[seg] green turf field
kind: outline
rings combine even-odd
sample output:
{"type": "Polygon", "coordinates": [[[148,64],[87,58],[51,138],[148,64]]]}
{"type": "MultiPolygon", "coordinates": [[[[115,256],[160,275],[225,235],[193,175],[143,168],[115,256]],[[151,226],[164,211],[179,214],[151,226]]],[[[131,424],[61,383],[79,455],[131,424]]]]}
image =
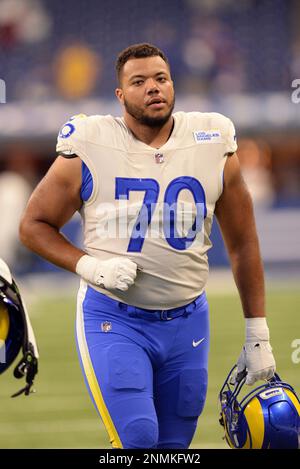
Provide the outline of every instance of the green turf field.
{"type": "MultiPolygon", "coordinates": [[[[11,400],[10,395],[21,388],[23,384],[12,377],[12,367],[0,377],[0,448],[108,448],[108,437],[86,391],[76,354],[74,334],[75,301],[68,298],[64,300],[40,300],[31,307],[32,321],[38,339],[40,352],[40,370],[36,382],[37,393],[28,397],[22,396],[11,400]]],[[[192,444],[193,448],[221,448],[226,446],[222,439],[222,430],[218,422],[218,405],[217,396],[220,386],[223,382],[227,371],[237,358],[243,342],[244,334],[244,326],[238,299],[233,295],[209,295],[211,318],[211,349],[209,369],[209,383],[208,396],[205,410],[199,420],[198,429],[192,444]]],[[[284,290],[268,293],[267,297],[272,344],[277,362],[277,368],[283,378],[295,387],[300,394],[300,364],[293,364],[291,358],[292,351],[291,342],[296,338],[300,338],[300,322],[299,315],[300,293],[294,290],[284,290]]]]}

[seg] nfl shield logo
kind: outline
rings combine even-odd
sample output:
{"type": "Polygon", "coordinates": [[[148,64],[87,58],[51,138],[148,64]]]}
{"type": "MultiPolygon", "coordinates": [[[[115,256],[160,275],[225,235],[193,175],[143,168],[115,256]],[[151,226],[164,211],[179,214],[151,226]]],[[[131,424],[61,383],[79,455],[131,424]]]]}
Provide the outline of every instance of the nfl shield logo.
{"type": "Polygon", "coordinates": [[[155,162],[158,164],[160,164],[164,162],[164,155],[160,153],[156,153],[155,156],[155,162]]]}
{"type": "Polygon", "coordinates": [[[111,331],[112,327],[112,326],[111,322],[106,321],[102,323],[101,324],[101,329],[103,332],[107,332],[111,331]]]}

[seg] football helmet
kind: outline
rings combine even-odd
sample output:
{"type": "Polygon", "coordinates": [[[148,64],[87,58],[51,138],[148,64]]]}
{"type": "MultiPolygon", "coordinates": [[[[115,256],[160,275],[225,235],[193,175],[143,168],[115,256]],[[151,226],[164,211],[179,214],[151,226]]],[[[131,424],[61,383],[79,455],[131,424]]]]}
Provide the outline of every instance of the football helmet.
{"type": "Polygon", "coordinates": [[[256,387],[250,392],[238,400],[239,395],[246,380],[246,372],[239,376],[239,381],[235,382],[234,377],[236,364],[230,372],[219,394],[221,410],[220,424],[224,427],[226,440],[231,448],[248,449],[291,449],[300,447],[300,403],[295,391],[289,384],[282,381],[276,372],[274,377],[260,386],[256,387]]]}
{"type": "Polygon", "coordinates": [[[25,304],[21,297],[19,290],[6,263],[0,258],[0,374],[7,370],[15,359],[22,348],[23,356],[14,369],[14,377],[19,378],[26,377],[26,386],[12,396],[15,397],[23,393],[27,396],[31,391],[35,376],[38,371],[38,351],[36,341],[26,308],[25,304]]]}

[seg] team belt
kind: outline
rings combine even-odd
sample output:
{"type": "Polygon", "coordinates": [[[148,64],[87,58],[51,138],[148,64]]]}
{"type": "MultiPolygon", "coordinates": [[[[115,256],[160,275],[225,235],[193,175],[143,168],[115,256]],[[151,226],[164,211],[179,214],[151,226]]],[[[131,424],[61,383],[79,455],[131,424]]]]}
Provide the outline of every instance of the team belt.
{"type": "Polygon", "coordinates": [[[191,314],[199,303],[203,300],[203,294],[202,294],[192,302],[184,306],[167,310],[148,310],[125,304],[126,303],[119,302],[119,308],[122,310],[127,312],[129,317],[141,318],[154,321],[166,321],[174,319],[181,316],[187,316],[191,314]]]}

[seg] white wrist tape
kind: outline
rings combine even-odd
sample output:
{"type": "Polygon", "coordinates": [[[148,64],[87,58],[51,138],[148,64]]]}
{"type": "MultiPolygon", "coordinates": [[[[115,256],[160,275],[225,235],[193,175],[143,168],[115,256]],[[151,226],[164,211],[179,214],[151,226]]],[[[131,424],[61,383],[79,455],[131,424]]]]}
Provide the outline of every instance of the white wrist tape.
{"type": "Polygon", "coordinates": [[[269,341],[270,336],[269,334],[269,330],[266,319],[265,317],[257,317],[253,318],[246,318],[245,323],[246,321],[246,341],[247,343],[251,342],[260,341],[269,341]]]}

